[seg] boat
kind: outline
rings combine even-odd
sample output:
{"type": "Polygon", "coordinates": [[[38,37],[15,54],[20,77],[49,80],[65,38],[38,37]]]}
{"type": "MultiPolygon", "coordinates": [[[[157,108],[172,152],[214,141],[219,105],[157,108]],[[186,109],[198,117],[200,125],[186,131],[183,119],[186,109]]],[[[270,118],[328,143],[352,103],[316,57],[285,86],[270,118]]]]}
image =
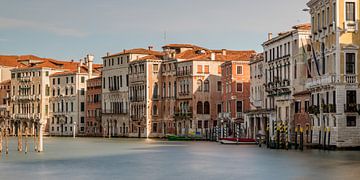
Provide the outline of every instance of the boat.
{"type": "Polygon", "coordinates": [[[227,144],[244,145],[256,145],[257,143],[255,139],[247,138],[220,138],[219,141],[221,144],[227,144]]]}

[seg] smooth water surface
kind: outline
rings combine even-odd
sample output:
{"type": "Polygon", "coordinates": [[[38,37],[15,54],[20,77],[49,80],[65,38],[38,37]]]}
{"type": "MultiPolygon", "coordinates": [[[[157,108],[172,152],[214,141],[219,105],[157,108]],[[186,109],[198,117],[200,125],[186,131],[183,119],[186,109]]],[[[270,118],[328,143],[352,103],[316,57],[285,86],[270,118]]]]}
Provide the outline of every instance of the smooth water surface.
{"type": "Polygon", "coordinates": [[[15,138],[11,138],[10,148],[7,157],[3,152],[0,162],[0,180],[24,179],[28,180],[37,179],[99,179],[160,180],[217,179],[223,180],[230,179],[347,179],[360,180],[360,151],[330,151],[310,150],[302,152],[298,151],[272,150],[250,145],[222,145],[212,142],[172,142],[157,140],[135,139],[71,138],[64,138],[46,137],[45,142],[45,151],[41,153],[34,152],[32,142],[29,142],[30,153],[16,152],[17,142],[15,138]]]}

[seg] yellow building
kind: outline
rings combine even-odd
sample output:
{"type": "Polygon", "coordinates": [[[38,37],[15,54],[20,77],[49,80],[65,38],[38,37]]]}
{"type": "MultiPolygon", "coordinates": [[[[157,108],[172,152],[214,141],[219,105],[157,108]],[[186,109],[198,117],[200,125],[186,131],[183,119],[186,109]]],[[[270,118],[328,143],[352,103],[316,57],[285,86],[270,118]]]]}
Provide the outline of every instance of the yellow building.
{"type": "Polygon", "coordinates": [[[311,100],[312,104],[309,108],[313,128],[312,133],[312,142],[324,145],[331,145],[339,147],[349,147],[360,146],[360,97],[360,93],[358,80],[359,76],[359,46],[360,42],[358,29],[359,23],[359,0],[311,0],[307,4],[310,9],[312,27],[311,38],[312,48],[308,48],[309,52],[308,69],[309,67],[308,79],[305,87],[311,91],[311,100]]]}

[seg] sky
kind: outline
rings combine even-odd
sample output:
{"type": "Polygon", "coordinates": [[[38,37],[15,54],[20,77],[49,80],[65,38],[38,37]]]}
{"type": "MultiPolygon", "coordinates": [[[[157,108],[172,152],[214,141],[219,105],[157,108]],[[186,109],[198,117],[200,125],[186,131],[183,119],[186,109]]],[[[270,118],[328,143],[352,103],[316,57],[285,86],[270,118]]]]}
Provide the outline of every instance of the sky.
{"type": "Polygon", "coordinates": [[[263,49],[260,44],[266,40],[268,32],[277,33],[289,30],[294,25],[309,22],[310,18],[308,12],[301,11],[306,7],[307,0],[0,0],[0,55],[16,55],[33,54],[38,56],[66,60],[77,60],[89,53],[95,55],[97,63],[108,52],[113,53],[132,48],[145,48],[152,46],[159,51],[164,44],[175,43],[189,43],[212,49],[255,50],[259,52],[263,49]]]}

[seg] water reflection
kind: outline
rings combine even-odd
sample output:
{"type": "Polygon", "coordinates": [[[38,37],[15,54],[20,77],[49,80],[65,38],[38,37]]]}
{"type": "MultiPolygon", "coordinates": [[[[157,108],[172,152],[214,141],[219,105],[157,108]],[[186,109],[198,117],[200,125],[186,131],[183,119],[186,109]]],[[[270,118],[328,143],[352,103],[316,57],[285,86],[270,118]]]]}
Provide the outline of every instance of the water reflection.
{"type": "Polygon", "coordinates": [[[16,151],[17,140],[11,139],[9,156],[2,155],[0,162],[0,179],[102,179],[145,179],[149,180],[156,179],[360,179],[360,152],[356,151],[345,152],[327,152],[316,150],[300,152],[296,151],[271,150],[259,148],[255,146],[244,146],[222,145],[210,142],[171,142],[148,139],[132,139],[72,138],[51,138],[45,138],[45,152],[37,153],[33,151],[33,146],[30,142],[28,154],[16,151]]]}

